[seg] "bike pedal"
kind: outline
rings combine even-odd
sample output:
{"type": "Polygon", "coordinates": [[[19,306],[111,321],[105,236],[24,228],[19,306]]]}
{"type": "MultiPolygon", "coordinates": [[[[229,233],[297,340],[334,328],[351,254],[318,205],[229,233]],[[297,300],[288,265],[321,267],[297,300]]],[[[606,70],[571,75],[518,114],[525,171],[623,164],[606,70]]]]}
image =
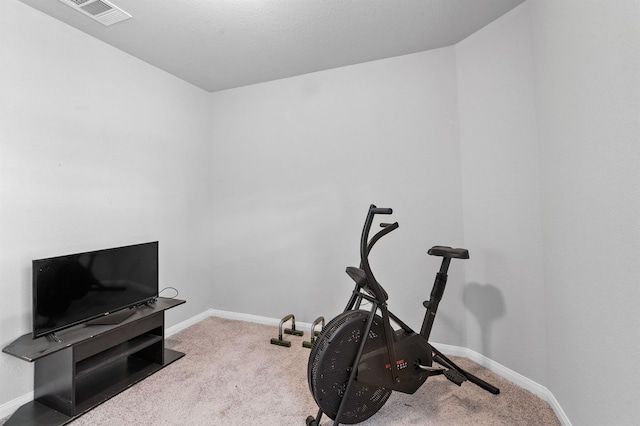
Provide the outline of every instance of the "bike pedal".
{"type": "Polygon", "coordinates": [[[467,378],[456,370],[452,369],[447,369],[449,370],[445,370],[443,374],[445,375],[447,379],[459,386],[461,386],[462,383],[467,380],[467,378]]]}

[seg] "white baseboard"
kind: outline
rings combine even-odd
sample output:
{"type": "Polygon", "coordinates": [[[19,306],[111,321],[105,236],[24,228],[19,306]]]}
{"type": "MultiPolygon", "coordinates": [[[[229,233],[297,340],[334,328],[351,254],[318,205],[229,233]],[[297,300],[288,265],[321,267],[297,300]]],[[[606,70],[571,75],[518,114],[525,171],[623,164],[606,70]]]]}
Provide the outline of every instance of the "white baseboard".
{"type": "Polygon", "coordinates": [[[524,389],[529,391],[545,401],[551,406],[559,420],[563,426],[571,426],[571,422],[557,400],[549,389],[526,377],[479,353],[471,349],[445,344],[433,343],[434,347],[446,355],[459,356],[467,358],[474,362],[506,379],[524,389]]]}
{"type": "Polygon", "coordinates": [[[209,310],[190,318],[175,325],[165,329],[165,338],[177,333],[205,319],[211,316],[216,316],[211,313],[211,310],[209,310]]]}
{"type": "MultiPolygon", "coordinates": [[[[228,319],[255,323],[267,325],[272,325],[277,327],[280,323],[280,319],[276,319],[268,317],[254,315],[213,309],[210,309],[206,311],[178,324],[168,328],[165,332],[165,337],[169,336],[190,326],[206,318],[211,316],[228,319]]],[[[296,328],[302,330],[311,330],[311,324],[309,323],[296,321],[296,328]]]]}
{"type": "MultiPolygon", "coordinates": [[[[434,346],[443,353],[447,355],[465,357],[523,388],[529,391],[550,404],[556,415],[563,426],[571,426],[571,422],[557,400],[549,389],[528,378],[477,352],[467,348],[451,345],[434,343],[434,346]]],[[[279,325],[280,320],[272,318],[239,313],[211,309],[203,313],[199,321],[207,316],[211,316],[277,326],[279,325]]],[[[296,321],[296,328],[303,330],[311,330],[311,324],[296,321]]]]}
{"type": "MultiPolygon", "coordinates": [[[[484,367],[534,394],[549,403],[563,426],[571,426],[571,422],[552,393],[547,388],[471,349],[451,345],[434,343],[435,348],[448,355],[466,357],[484,367]]],[[[213,309],[210,309],[166,329],[164,337],[168,337],[181,331],[198,322],[212,316],[223,318],[276,326],[280,324],[280,319],[213,309]]],[[[33,391],[0,405],[0,419],[7,417],[17,410],[20,406],[33,400],[33,391]]],[[[311,330],[311,324],[296,321],[296,328],[302,330],[311,330]]]]}
{"type": "Polygon", "coordinates": [[[0,420],[5,419],[3,418],[8,417],[15,412],[18,408],[27,403],[33,400],[34,396],[34,392],[32,391],[25,394],[5,403],[0,406],[0,420]]]}

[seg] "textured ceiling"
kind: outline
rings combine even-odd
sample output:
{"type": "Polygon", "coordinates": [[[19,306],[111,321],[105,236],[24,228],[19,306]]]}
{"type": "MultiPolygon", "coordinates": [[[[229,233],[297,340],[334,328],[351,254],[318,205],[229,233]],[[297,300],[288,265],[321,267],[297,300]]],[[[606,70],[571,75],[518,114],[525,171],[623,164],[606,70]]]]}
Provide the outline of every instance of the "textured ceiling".
{"type": "Polygon", "coordinates": [[[449,46],[460,41],[512,9],[525,0],[157,0],[151,1],[129,0],[108,0],[131,15],[132,19],[106,26],[56,0],[20,0],[25,3],[98,39],[210,92],[284,78],[302,74],[449,46]]]}

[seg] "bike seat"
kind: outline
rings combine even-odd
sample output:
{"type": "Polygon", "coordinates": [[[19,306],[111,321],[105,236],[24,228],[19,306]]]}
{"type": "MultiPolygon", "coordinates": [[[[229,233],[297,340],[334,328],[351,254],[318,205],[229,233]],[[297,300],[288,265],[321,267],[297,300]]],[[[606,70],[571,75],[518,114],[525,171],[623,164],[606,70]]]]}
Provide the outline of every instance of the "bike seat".
{"type": "MultiPolygon", "coordinates": [[[[362,269],[354,267],[346,267],[346,273],[355,281],[357,285],[366,290],[370,294],[375,296],[375,292],[373,290],[370,286],[365,273],[362,269]]],[[[388,295],[382,286],[378,285],[381,291],[383,299],[382,302],[388,300],[388,295]]]]}
{"type": "Polygon", "coordinates": [[[469,259],[469,253],[467,249],[461,248],[454,248],[446,246],[435,246],[428,250],[428,254],[430,255],[444,257],[448,258],[469,259]]]}

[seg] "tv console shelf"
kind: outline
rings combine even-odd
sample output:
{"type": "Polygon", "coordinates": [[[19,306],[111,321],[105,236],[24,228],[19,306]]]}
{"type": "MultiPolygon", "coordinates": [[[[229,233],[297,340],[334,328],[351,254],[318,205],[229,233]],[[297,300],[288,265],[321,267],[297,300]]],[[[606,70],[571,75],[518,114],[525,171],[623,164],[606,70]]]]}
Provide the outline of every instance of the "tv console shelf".
{"type": "Polygon", "coordinates": [[[79,325],[56,333],[58,341],[49,336],[33,339],[31,334],[25,334],[4,348],[3,352],[34,363],[34,400],[22,406],[11,416],[4,426],[21,425],[64,425],[171,363],[181,358],[185,354],[164,347],[164,311],[186,302],[176,299],[158,298],[153,305],[145,305],[135,308],[135,313],[118,324],[96,325],[79,325]]]}

